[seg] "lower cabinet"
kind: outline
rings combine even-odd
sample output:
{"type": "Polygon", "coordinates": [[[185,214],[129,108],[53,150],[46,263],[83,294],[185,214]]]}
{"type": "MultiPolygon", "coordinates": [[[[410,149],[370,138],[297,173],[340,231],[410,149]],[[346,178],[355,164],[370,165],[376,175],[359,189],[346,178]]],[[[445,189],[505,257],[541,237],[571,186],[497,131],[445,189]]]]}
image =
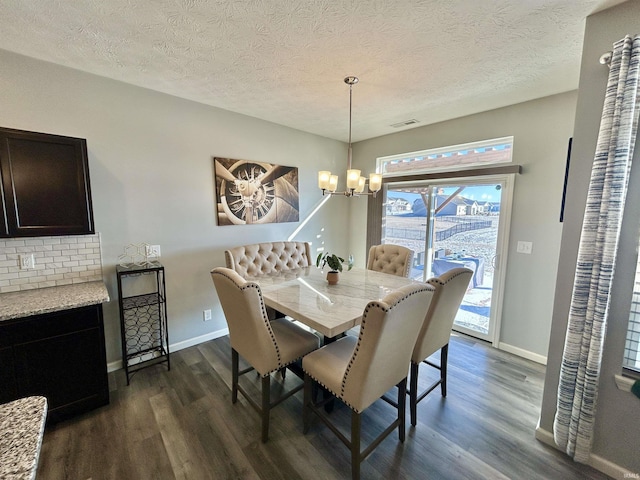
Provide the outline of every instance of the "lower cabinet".
{"type": "Polygon", "coordinates": [[[102,305],[91,306],[0,322],[0,381],[3,389],[0,397],[3,402],[30,395],[42,395],[48,399],[48,421],[55,422],[109,403],[109,393],[107,376],[102,309],[102,305]],[[5,391],[5,384],[10,387],[5,391]]]}
{"type": "Polygon", "coordinates": [[[16,382],[14,370],[13,349],[9,347],[0,348],[0,404],[11,401],[17,398],[16,382]]]}

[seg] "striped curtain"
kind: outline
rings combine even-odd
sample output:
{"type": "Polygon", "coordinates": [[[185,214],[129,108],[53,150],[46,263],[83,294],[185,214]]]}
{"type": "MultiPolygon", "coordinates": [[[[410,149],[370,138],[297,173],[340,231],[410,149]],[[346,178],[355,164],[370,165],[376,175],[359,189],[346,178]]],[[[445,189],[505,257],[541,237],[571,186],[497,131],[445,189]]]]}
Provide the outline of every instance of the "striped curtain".
{"type": "Polygon", "coordinates": [[[560,375],[554,431],[555,442],[578,462],[586,463],[589,458],[592,444],[602,352],[609,308],[611,288],[630,169],[637,129],[640,98],[638,94],[640,55],[640,34],[634,37],[628,36],[614,44],[606,93],[584,217],[560,375]]]}

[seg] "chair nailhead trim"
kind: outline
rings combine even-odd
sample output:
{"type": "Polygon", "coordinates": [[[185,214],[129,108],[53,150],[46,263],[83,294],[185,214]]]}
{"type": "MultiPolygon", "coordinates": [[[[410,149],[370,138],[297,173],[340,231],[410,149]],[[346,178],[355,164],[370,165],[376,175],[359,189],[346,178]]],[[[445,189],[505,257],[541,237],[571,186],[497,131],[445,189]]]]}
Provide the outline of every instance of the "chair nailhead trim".
{"type": "Polygon", "coordinates": [[[221,272],[216,273],[223,276],[228,279],[242,291],[249,288],[253,288],[257,289],[259,295],[261,307],[263,321],[268,330],[270,337],[275,348],[277,356],[278,366],[279,367],[272,371],[276,371],[283,367],[281,357],[280,351],[277,343],[275,339],[275,335],[272,329],[266,312],[266,308],[259,285],[253,282],[245,282],[243,286],[238,286],[235,282],[230,276],[226,274],[221,272]]]}
{"type": "MultiPolygon", "coordinates": [[[[360,326],[360,330],[357,343],[353,353],[350,359],[341,383],[341,393],[340,398],[344,401],[345,388],[348,376],[354,363],[360,349],[362,339],[366,326],[366,320],[368,312],[372,308],[380,308],[386,313],[387,313],[403,301],[415,294],[426,291],[431,291],[434,289],[430,288],[425,284],[424,288],[420,288],[413,291],[397,300],[395,304],[391,305],[381,302],[370,302],[365,309],[362,318],[360,326]]],[[[356,409],[350,406],[353,409],[357,411],[356,409]]]]}
{"type": "Polygon", "coordinates": [[[357,412],[357,413],[361,413],[361,412],[348,402],[342,398],[342,395],[334,391],[322,382],[305,370],[305,373],[310,376],[313,380],[331,393],[335,396],[339,398],[346,405],[351,409],[357,412]]]}
{"type": "Polygon", "coordinates": [[[442,286],[456,278],[456,277],[465,273],[466,273],[466,269],[465,271],[460,271],[453,275],[444,282],[438,277],[432,278],[427,280],[427,283],[432,284],[437,284],[441,286],[442,286]]]}

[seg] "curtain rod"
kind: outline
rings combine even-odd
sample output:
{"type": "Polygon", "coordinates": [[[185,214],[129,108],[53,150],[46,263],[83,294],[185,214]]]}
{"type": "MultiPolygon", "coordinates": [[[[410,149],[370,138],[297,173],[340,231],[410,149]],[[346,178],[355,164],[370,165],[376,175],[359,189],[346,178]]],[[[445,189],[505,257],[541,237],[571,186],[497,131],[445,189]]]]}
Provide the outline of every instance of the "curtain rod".
{"type": "Polygon", "coordinates": [[[612,58],[613,52],[609,51],[600,56],[599,63],[603,65],[606,65],[610,67],[610,63],[612,58]]]}

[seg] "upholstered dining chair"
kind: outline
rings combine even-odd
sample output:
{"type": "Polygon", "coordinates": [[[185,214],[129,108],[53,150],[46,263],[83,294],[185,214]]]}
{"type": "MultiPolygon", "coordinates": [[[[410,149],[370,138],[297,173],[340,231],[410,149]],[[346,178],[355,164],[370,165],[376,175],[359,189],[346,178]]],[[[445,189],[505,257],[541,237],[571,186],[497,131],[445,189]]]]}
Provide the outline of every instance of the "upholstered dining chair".
{"type": "Polygon", "coordinates": [[[412,266],[414,254],[413,250],[399,245],[389,244],[373,245],[369,251],[367,265],[367,269],[404,277],[409,277],[412,266]]]}
{"type": "Polygon", "coordinates": [[[417,404],[439,385],[441,386],[441,395],[446,398],[447,391],[446,387],[447,375],[448,347],[450,336],[454,321],[474,271],[467,268],[458,267],[450,270],[438,277],[430,279],[426,282],[435,288],[435,293],[423,325],[418,335],[411,357],[411,366],[409,390],[411,423],[414,427],[417,423],[417,404]],[[441,371],[439,379],[418,396],[418,390],[419,367],[422,362],[441,371]],[[428,358],[440,349],[440,365],[433,363],[428,358]]]}
{"type": "Polygon", "coordinates": [[[382,301],[372,301],[365,307],[358,337],[346,336],[305,356],[301,364],[305,373],[303,418],[305,434],[310,427],[312,413],[316,414],[338,437],[351,450],[352,477],[357,480],[360,475],[360,464],[382,440],[397,427],[400,441],[405,441],[406,386],[412,346],[426,316],[435,288],[425,283],[404,286],[390,293],[382,301]],[[397,419],[361,452],[361,413],[378,399],[394,386],[398,386],[398,403],[388,402],[397,407],[397,419]],[[331,422],[321,407],[334,397],[329,397],[316,404],[312,393],[315,381],[351,408],[351,440],[347,439],[331,422]]]}
{"type": "Polygon", "coordinates": [[[310,352],[318,348],[319,340],[317,336],[284,319],[276,319],[270,322],[267,316],[260,287],[256,283],[245,281],[238,273],[223,267],[217,267],[210,272],[227,321],[232,352],[232,403],[237,403],[238,391],[244,396],[252,407],[261,415],[262,429],[262,441],[266,442],[268,438],[270,410],[281,402],[302,389],[303,385],[298,386],[272,402],[270,396],[270,383],[271,373],[283,369],[310,352]],[[239,377],[253,370],[261,376],[261,405],[256,402],[239,383],[239,377]],[[239,355],[251,366],[239,372],[239,355]]]}

